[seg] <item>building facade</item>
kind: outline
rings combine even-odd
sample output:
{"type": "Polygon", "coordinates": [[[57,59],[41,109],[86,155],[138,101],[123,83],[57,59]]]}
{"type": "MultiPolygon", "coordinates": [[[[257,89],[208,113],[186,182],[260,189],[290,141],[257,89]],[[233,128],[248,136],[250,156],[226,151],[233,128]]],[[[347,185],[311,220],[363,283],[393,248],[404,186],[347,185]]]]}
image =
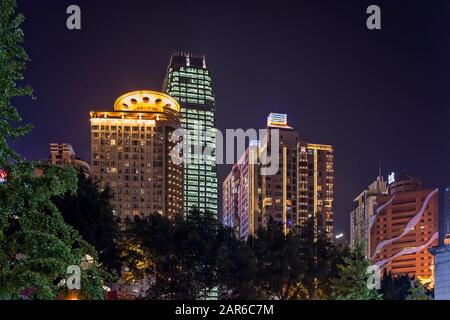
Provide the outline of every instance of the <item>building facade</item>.
{"type": "Polygon", "coordinates": [[[183,213],[183,166],[177,159],[178,154],[174,153],[174,147],[179,141],[172,140],[172,133],[180,127],[180,106],[175,99],[163,93],[147,90],[126,93],[117,99],[114,105],[114,111],[94,111],[90,113],[91,137],[91,173],[94,178],[99,180],[101,184],[110,188],[113,194],[112,205],[116,215],[123,219],[131,216],[157,213],[171,216],[183,213]]]}
{"type": "Polygon", "coordinates": [[[323,233],[329,241],[333,241],[333,211],[334,189],[334,151],[332,145],[316,144],[300,141],[297,147],[297,162],[298,166],[297,173],[297,198],[298,196],[297,205],[298,209],[297,218],[301,226],[305,226],[308,219],[313,219],[314,236],[316,241],[319,234],[323,233]]]}
{"type": "Polygon", "coordinates": [[[50,157],[48,161],[50,164],[60,166],[71,165],[75,167],[75,168],[83,173],[88,177],[90,173],[90,165],[85,161],[77,157],[75,152],[71,144],[65,143],[50,143],[50,157]]]}
{"type": "Polygon", "coordinates": [[[450,245],[443,245],[443,246],[431,248],[430,253],[434,255],[434,262],[435,260],[434,269],[434,300],[450,300],[450,245]]]}
{"type": "MultiPolygon", "coordinates": [[[[333,237],[333,147],[329,145],[313,144],[300,140],[299,135],[287,122],[287,115],[271,113],[268,118],[267,128],[257,148],[252,150],[257,154],[258,160],[253,161],[254,165],[253,170],[245,170],[248,166],[238,163],[234,165],[223,185],[223,222],[227,225],[241,228],[242,221],[249,221],[250,231],[241,233],[241,238],[253,233],[260,227],[264,227],[271,220],[282,225],[285,233],[296,227],[306,227],[308,221],[313,221],[315,239],[322,233],[331,241],[333,237]],[[277,171],[273,174],[262,174],[261,170],[263,166],[259,161],[265,154],[278,155],[277,171]],[[276,147],[272,142],[274,137],[279,142],[276,147]]],[[[251,145],[243,157],[242,163],[247,163],[252,149],[251,145]]]]}
{"type": "Polygon", "coordinates": [[[288,125],[287,119],[287,115],[272,113],[268,116],[266,131],[261,140],[261,148],[260,153],[264,153],[271,154],[278,153],[279,163],[277,173],[270,175],[264,175],[261,177],[262,183],[261,189],[262,197],[262,222],[265,226],[270,219],[283,225],[285,234],[289,229],[297,225],[297,145],[299,141],[298,132],[288,125]],[[278,150],[272,144],[272,135],[275,134],[279,137],[278,150]]]}
{"type": "Polygon", "coordinates": [[[261,207],[260,205],[261,197],[260,187],[261,183],[261,178],[258,174],[259,166],[257,160],[258,154],[258,145],[255,144],[250,146],[236,164],[234,164],[229,174],[225,179],[223,183],[223,208],[222,221],[224,225],[235,229],[237,237],[245,239],[251,235],[253,236],[260,226],[262,222],[261,207]]]}
{"type": "Polygon", "coordinates": [[[375,217],[377,205],[377,197],[385,195],[388,193],[387,184],[381,174],[368,187],[355,198],[356,207],[350,214],[350,248],[355,249],[357,245],[363,246],[367,258],[370,256],[369,243],[370,245],[370,234],[371,220],[375,217]]]}
{"type": "Polygon", "coordinates": [[[370,258],[372,262],[393,275],[405,274],[417,277],[421,282],[433,286],[434,259],[427,249],[438,245],[438,189],[422,189],[420,180],[409,175],[402,175],[399,179],[390,181],[389,188],[389,194],[375,197],[377,206],[375,215],[370,224],[370,258]]]}
{"type": "Polygon", "coordinates": [[[189,53],[174,53],[171,58],[163,85],[163,91],[180,101],[182,115],[181,126],[186,132],[184,138],[189,144],[185,153],[184,192],[184,213],[195,207],[203,211],[207,210],[218,217],[218,186],[216,160],[215,156],[216,138],[215,99],[214,98],[211,75],[206,62],[206,57],[189,53]]]}

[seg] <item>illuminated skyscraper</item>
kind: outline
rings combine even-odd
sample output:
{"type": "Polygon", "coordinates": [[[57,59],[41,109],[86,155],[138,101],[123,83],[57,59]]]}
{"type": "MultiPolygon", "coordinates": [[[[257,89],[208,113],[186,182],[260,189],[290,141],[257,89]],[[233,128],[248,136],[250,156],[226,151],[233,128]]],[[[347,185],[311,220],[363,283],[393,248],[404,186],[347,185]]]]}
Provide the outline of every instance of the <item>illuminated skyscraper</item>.
{"type": "Polygon", "coordinates": [[[237,237],[245,239],[250,235],[254,235],[255,231],[261,226],[262,220],[260,201],[260,193],[261,177],[259,174],[259,166],[257,162],[258,152],[258,146],[256,142],[252,143],[242,156],[238,163],[234,164],[230,173],[223,182],[223,206],[222,221],[224,225],[235,229],[237,237]]]}
{"type": "Polygon", "coordinates": [[[174,53],[171,58],[163,86],[163,91],[176,98],[181,103],[182,127],[188,134],[183,138],[189,140],[191,146],[186,153],[184,179],[184,208],[185,212],[195,206],[202,211],[208,210],[216,216],[218,215],[218,185],[215,153],[216,139],[215,99],[213,93],[211,75],[207,66],[206,57],[189,53],[174,53]],[[205,148],[209,148],[210,152],[204,157],[205,148]]]}
{"type": "Polygon", "coordinates": [[[264,226],[268,222],[270,218],[274,221],[283,224],[285,231],[296,224],[298,218],[297,213],[296,199],[297,195],[297,147],[299,140],[298,134],[293,128],[288,125],[287,119],[287,115],[283,114],[272,113],[268,116],[266,132],[261,141],[260,149],[262,153],[266,151],[272,154],[278,153],[279,157],[279,162],[278,171],[273,175],[268,175],[262,176],[262,185],[261,189],[262,195],[262,217],[264,226]],[[279,140],[278,151],[272,144],[272,137],[274,130],[278,131],[279,140]]]}
{"type": "Polygon", "coordinates": [[[352,249],[355,249],[358,244],[364,246],[366,257],[370,257],[370,252],[369,248],[370,242],[370,221],[373,219],[376,212],[377,204],[377,197],[383,195],[387,195],[387,184],[381,174],[365,190],[358,195],[354,201],[356,203],[356,207],[350,214],[350,245],[352,249]]]}
{"type": "Polygon", "coordinates": [[[273,113],[268,116],[267,129],[259,146],[253,152],[257,151],[258,159],[265,153],[278,154],[278,166],[276,172],[270,175],[262,175],[260,171],[262,165],[255,160],[251,167],[247,164],[251,154],[251,145],[241,160],[235,165],[223,184],[223,223],[236,228],[240,231],[239,235],[244,238],[257,230],[260,226],[264,227],[271,220],[280,223],[286,232],[296,226],[305,227],[308,221],[313,221],[315,239],[321,234],[325,235],[331,242],[333,235],[333,149],[332,145],[313,144],[300,140],[298,134],[287,122],[287,115],[273,113]],[[272,134],[279,137],[278,151],[272,143],[272,134]]]}
{"type": "Polygon", "coordinates": [[[324,234],[329,241],[333,241],[333,212],[334,190],[334,150],[333,146],[325,144],[317,144],[300,141],[297,147],[297,215],[300,225],[304,226],[308,219],[313,219],[313,233],[316,241],[319,234],[324,234]]]}
{"type": "Polygon", "coordinates": [[[396,178],[392,175],[389,180],[388,195],[377,196],[376,200],[377,206],[375,213],[370,223],[370,258],[372,262],[393,275],[407,274],[413,276],[433,287],[433,274],[434,264],[433,257],[427,250],[438,245],[438,189],[422,189],[420,179],[404,174],[396,178]]]}
{"type": "Polygon", "coordinates": [[[159,92],[145,90],[127,93],[117,99],[114,105],[114,111],[91,111],[91,173],[94,178],[100,180],[103,185],[110,187],[113,193],[112,205],[117,215],[122,218],[137,215],[146,215],[156,213],[174,216],[183,212],[182,198],[183,172],[183,166],[172,161],[171,153],[175,144],[171,139],[172,132],[180,127],[180,106],[174,98],[159,92]]]}

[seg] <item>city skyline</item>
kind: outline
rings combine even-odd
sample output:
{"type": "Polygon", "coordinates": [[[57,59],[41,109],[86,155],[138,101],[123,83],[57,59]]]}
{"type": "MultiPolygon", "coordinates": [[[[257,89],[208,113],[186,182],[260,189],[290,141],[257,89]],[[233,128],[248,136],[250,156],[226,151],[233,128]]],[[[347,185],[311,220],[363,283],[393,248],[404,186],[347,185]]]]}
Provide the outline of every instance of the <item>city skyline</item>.
{"type": "MultiPolygon", "coordinates": [[[[288,114],[292,125],[311,140],[330,143],[335,147],[336,169],[335,202],[335,229],[338,234],[343,230],[348,238],[348,214],[353,208],[352,199],[376,176],[380,160],[384,173],[408,171],[421,178],[426,186],[443,188],[450,180],[449,172],[442,172],[449,155],[447,139],[449,113],[444,107],[448,98],[444,97],[445,75],[437,69],[436,59],[422,59],[423,55],[434,56],[445,32],[441,31],[431,37],[431,30],[436,31],[438,22],[432,23],[431,17],[438,14],[437,8],[432,6],[421,10],[428,22],[429,29],[394,21],[389,12],[398,12],[411,23],[420,14],[415,8],[406,8],[407,12],[400,12],[398,5],[379,4],[388,11],[384,23],[391,33],[369,34],[363,27],[363,11],[343,5],[341,16],[332,14],[335,4],[323,2],[330,10],[321,17],[324,26],[321,31],[327,41],[321,42],[313,28],[312,35],[300,34],[298,41],[288,41],[291,28],[301,32],[302,28],[319,26],[310,19],[302,20],[302,13],[289,13],[282,10],[275,15],[288,17],[274,29],[282,33],[275,43],[288,45],[289,50],[283,52],[283,58],[279,60],[262,36],[266,31],[262,25],[253,26],[258,36],[249,38],[249,33],[238,34],[238,29],[230,29],[232,34],[220,42],[212,37],[224,38],[220,28],[228,25],[223,17],[204,17],[208,19],[219,18],[217,25],[205,31],[194,23],[184,33],[192,32],[190,37],[172,37],[180,30],[175,26],[169,27],[160,50],[135,53],[114,51],[106,53],[115,31],[131,40],[138,40],[148,31],[150,39],[154,32],[133,19],[133,25],[125,30],[108,24],[105,18],[94,27],[91,21],[98,18],[102,7],[80,1],[85,17],[82,31],[70,33],[63,25],[65,4],[38,4],[49,8],[40,13],[35,10],[36,3],[20,3],[18,8],[26,14],[27,20],[24,26],[27,49],[32,59],[27,72],[27,81],[33,85],[38,100],[17,103],[25,121],[35,123],[35,129],[17,145],[17,149],[29,159],[42,159],[47,156],[48,142],[70,142],[82,158],[89,159],[88,111],[98,106],[109,106],[114,98],[125,92],[143,88],[160,88],[168,58],[175,51],[192,51],[206,54],[216,79],[217,89],[217,120],[219,128],[257,128],[268,113],[273,111],[288,114]],[[248,43],[252,50],[242,49],[226,54],[220,50],[231,45],[233,35],[237,43],[248,43]],[[354,38],[363,43],[362,49],[351,45],[354,38]],[[79,56],[93,58],[82,62],[74,60],[79,56]],[[342,52],[328,53],[335,48],[343,48],[342,52]],[[55,39],[54,43],[45,40],[44,36],[55,39]],[[351,70],[347,66],[356,62],[356,67],[351,70]],[[399,52],[389,49],[389,45],[394,46],[399,52]],[[335,23],[343,29],[331,28],[335,23]],[[418,38],[422,46],[415,46],[418,38]],[[42,20],[44,12],[49,19],[42,20]],[[408,38],[414,34],[417,38],[408,38]]],[[[322,11],[315,4],[303,4],[315,14],[322,11]]],[[[221,166],[219,184],[230,169],[226,166],[221,166]]],[[[255,13],[259,18],[269,15],[265,6],[255,13]]],[[[246,23],[239,19],[247,28],[252,28],[252,21],[246,23]]],[[[111,5],[106,13],[113,14],[115,5],[111,5]]],[[[440,52],[437,59],[444,66],[440,52]]],[[[242,13],[232,13],[238,18],[242,13]]],[[[125,11],[131,15],[140,13],[125,11]]]]}
{"type": "Polygon", "coordinates": [[[258,229],[266,227],[272,221],[281,224],[285,235],[290,231],[300,228],[304,231],[312,226],[311,234],[315,242],[322,234],[328,241],[333,241],[333,146],[305,142],[295,129],[288,124],[288,116],[284,114],[271,113],[268,117],[266,130],[260,141],[250,141],[249,146],[239,160],[234,165],[229,174],[223,182],[223,224],[236,230],[237,236],[245,239],[256,234],[258,229]],[[263,174],[261,169],[267,166],[265,156],[270,153],[272,155],[279,155],[275,174],[263,174]]]}

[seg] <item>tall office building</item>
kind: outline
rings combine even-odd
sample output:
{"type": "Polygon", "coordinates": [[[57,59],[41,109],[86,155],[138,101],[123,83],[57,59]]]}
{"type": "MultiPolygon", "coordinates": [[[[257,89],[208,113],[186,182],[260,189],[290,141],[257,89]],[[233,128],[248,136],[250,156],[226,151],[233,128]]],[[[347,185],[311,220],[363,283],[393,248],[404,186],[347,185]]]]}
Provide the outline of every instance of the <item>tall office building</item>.
{"type": "Polygon", "coordinates": [[[300,140],[297,149],[297,163],[298,167],[297,172],[297,205],[298,211],[297,215],[300,225],[304,226],[308,218],[313,218],[314,237],[316,241],[319,234],[324,234],[329,241],[333,241],[333,211],[334,189],[334,162],[333,147],[329,145],[308,143],[300,140]]]}
{"type": "Polygon", "coordinates": [[[376,213],[377,203],[377,196],[387,195],[387,184],[381,174],[368,187],[355,198],[356,207],[350,214],[350,245],[352,249],[355,249],[356,245],[363,245],[366,254],[366,258],[370,256],[369,243],[370,245],[370,235],[371,219],[373,219],[376,213]]]}
{"type": "Polygon", "coordinates": [[[100,180],[102,184],[110,187],[113,193],[112,205],[115,212],[121,219],[135,215],[146,215],[156,213],[174,216],[183,212],[183,165],[172,161],[172,152],[176,142],[172,140],[172,134],[180,125],[180,106],[175,99],[163,93],[146,90],[126,93],[117,99],[114,105],[114,111],[91,111],[91,173],[93,177],[100,180]]]}
{"type": "Polygon", "coordinates": [[[50,143],[50,157],[48,161],[51,164],[59,166],[70,165],[74,166],[78,170],[82,171],[88,177],[90,173],[90,165],[85,161],[77,157],[75,152],[71,144],[65,143],[57,144],[59,143],[50,143]]]}
{"type": "Polygon", "coordinates": [[[216,216],[218,215],[218,185],[215,153],[216,141],[215,101],[210,72],[208,68],[205,56],[188,53],[174,53],[171,58],[163,85],[163,91],[180,101],[182,118],[181,122],[182,126],[187,132],[184,138],[190,145],[186,153],[184,179],[184,207],[185,213],[195,206],[202,211],[208,210],[216,216]]]}
{"type": "Polygon", "coordinates": [[[388,190],[389,194],[376,197],[377,208],[370,230],[370,258],[372,262],[393,275],[408,274],[433,287],[433,274],[434,264],[433,257],[427,250],[438,244],[438,189],[422,189],[420,179],[405,174],[396,179],[391,176],[388,190]]]}
{"type": "Polygon", "coordinates": [[[287,119],[287,115],[283,114],[272,113],[268,116],[267,123],[267,127],[264,135],[261,140],[261,152],[266,152],[272,155],[278,152],[279,158],[279,166],[277,172],[273,175],[266,175],[262,176],[262,184],[261,188],[262,196],[262,214],[263,226],[272,218],[274,222],[282,223],[285,233],[297,223],[297,203],[296,199],[297,195],[297,145],[299,141],[298,132],[288,125],[287,119]],[[277,129],[279,138],[278,150],[274,150],[274,146],[272,146],[272,136],[277,129]]]}
{"type": "Polygon", "coordinates": [[[246,239],[249,235],[253,236],[255,232],[261,226],[262,220],[260,201],[261,197],[260,187],[261,183],[261,177],[258,173],[259,167],[257,160],[258,156],[258,144],[255,142],[252,143],[236,164],[234,164],[229,174],[225,179],[223,183],[223,206],[222,221],[225,226],[234,228],[238,238],[246,239]]]}
{"type": "Polygon", "coordinates": [[[228,225],[241,228],[241,221],[253,221],[252,227],[248,233],[240,234],[241,238],[253,233],[260,226],[264,227],[271,220],[280,223],[283,227],[285,233],[297,226],[305,227],[308,220],[313,221],[315,238],[322,234],[332,241],[333,229],[333,147],[329,145],[313,144],[300,140],[298,134],[287,122],[287,115],[271,113],[268,118],[267,129],[257,150],[258,160],[265,154],[278,154],[279,158],[278,166],[274,175],[262,175],[260,171],[262,164],[254,161],[254,167],[252,171],[255,177],[245,179],[250,171],[245,169],[251,145],[244,155],[244,165],[235,164],[223,185],[223,222],[228,225]],[[278,150],[272,144],[272,135],[278,135],[279,139],[278,150]],[[248,210],[248,203],[252,204],[252,210],[248,210]],[[244,181],[255,181],[252,185],[244,181]],[[242,172],[246,173],[242,179],[242,172]]]}

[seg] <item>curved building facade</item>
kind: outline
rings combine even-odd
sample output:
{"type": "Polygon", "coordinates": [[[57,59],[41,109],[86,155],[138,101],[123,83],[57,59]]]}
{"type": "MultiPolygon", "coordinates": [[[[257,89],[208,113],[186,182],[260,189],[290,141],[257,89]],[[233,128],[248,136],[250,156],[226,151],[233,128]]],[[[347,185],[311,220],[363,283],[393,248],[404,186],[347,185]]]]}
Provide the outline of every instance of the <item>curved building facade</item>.
{"type": "Polygon", "coordinates": [[[389,193],[376,198],[377,207],[374,214],[370,220],[370,258],[372,262],[394,275],[408,274],[410,276],[414,276],[431,287],[433,286],[434,259],[427,249],[438,245],[438,189],[422,189],[420,179],[407,175],[403,175],[389,184],[389,193]]]}
{"type": "Polygon", "coordinates": [[[173,216],[183,212],[183,165],[172,161],[171,153],[177,141],[172,141],[172,133],[180,127],[180,105],[175,99],[163,93],[147,90],[129,92],[116,99],[114,106],[114,111],[92,111],[90,115],[91,137],[91,175],[112,190],[113,196],[112,204],[116,214],[122,219],[130,216],[156,213],[173,216]]]}

